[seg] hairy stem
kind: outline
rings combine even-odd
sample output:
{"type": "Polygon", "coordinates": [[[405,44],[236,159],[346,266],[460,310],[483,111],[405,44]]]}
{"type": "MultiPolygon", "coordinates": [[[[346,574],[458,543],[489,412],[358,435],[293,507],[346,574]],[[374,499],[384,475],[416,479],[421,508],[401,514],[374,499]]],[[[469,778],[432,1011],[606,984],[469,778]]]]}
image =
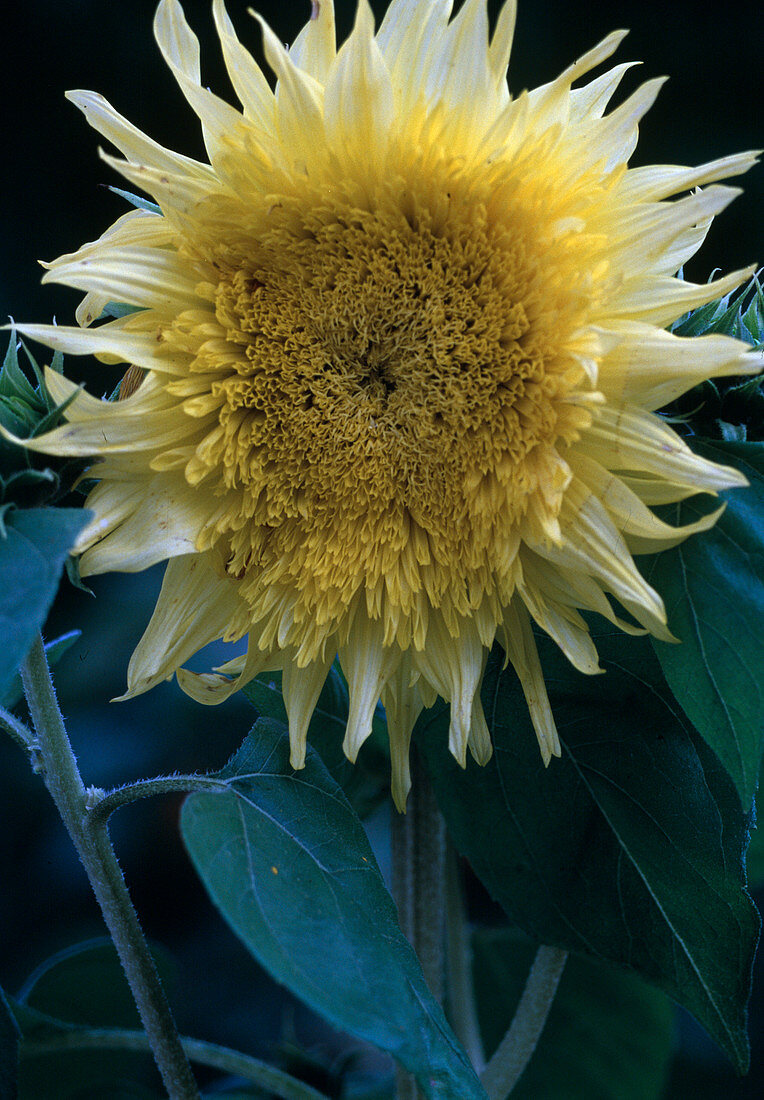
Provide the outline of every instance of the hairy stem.
{"type": "Polygon", "coordinates": [[[89,801],[91,822],[105,823],[116,809],[144,798],[167,793],[197,791],[201,790],[212,791],[224,791],[229,789],[225,783],[214,778],[198,774],[182,774],[184,775],[163,776],[128,784],[107,792],[94,792],[89,801]]]}
{"type": "MultiPolygon", "coordinates": [[[[443,999],[444,989],[445,922],[445,872],[446,850],[445,826],[427,776],[416,755],[412,752],[412,785],[405,815],[393,810],[392,831],[393,894],[397,904],[401,928],[416,952],[429,988],[440,1003],[443,999]]],[[[418,1091],[412,1076],[399,1069],[397,1073],[398,1100],[415,1100],[418,1091]]]]}
{"type": "Polygon", "coordinates": [[[567,952],[559,948],[540,946],[530,970],[526,985],[509,1029],[481,1076],[481,1082],[490,1100],[503,1100],[511,1091],[521,1076],[532,1056],[547,1020],[567,957],[567,952]]]}
{"type": "Polygon", "coordinates": [[[21,668],[22,682],[38,739],[41,773],[82,862],[118,953],[161,1075],[171,1100],[198,1100],[199,1094],[154,964],[114,853],[105,822],[92,822],[88,809],[88,795],[79,772],[56,698],[41,637],[39,635],[21,668]]]}
{"type": "Polygon", "coordinates": [[[26,750],[31,750],[34,745],[34,736],[24,723],[9,711],[0,706],[0,728],[3,728],[16,742],[20,747],[26,750]]]}

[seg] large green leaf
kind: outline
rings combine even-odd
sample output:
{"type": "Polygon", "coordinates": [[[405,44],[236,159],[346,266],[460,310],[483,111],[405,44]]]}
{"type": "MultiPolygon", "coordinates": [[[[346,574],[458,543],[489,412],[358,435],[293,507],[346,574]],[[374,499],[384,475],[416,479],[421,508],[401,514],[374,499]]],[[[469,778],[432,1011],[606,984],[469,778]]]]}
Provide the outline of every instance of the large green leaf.
{"type": "Polygon", "coordinates": [[[0,987],[0,1095],[8,1100],[14,1100],[17,1094],[19,1029],[2,989],[0,987]]]}
{"type": "Polygon", "coordinates": [[[564,754],[544,769],[515,675],[502,669],[501,653],[492,655],[484,678],[483,701],[495,748],[493,759],[482,769],[472,763],[462,772],[447,752],[448,715],[443,707],[421,718],[417,736],[455,843],[512,920],[535,941],[560,946],[631,969],[687,1006],[742,1071],[747,1065],[746,1009],[759,924],[758,915],[744,888],[743,859],[748,823],[726,771],[684,719],[666,686],[648,641],[611,632],[596,639],[606,675],[588,678],[576,673],[550,641],[538,639],[564,754]]]}
{"type": "Polygon", "coordinates": [[[276,978],[334,1024],[392,1053],[418,1080],[427,1097],[471,1099],[485,1096],[464,1054],[425,983],[418,961],[398,926],[393,902],[385,887],[361,822],[313,749],[309,749],[306,767],[297,773],[290,767],[287,728],[274,720],[261,719],[219,777],[228,787],[219,793],[194,793],[184,804],[181,822],[183,837],[197,870],[221,913],[260,963],[276,978]]]}
{"type": "Polygon", "coordinates": [[[39,508],[6,512],[3,518],[5,531],[0,531],[0,636],[4,640],[0,650],[0,694],[5,692],[19,665],[26,656],[37,633],[41,628],[57,590],[63,565],[78,533],[88,519],[89,513],[80,509],[39,508]]]}
{"type": "MultiPolygon", "coordinates": [[[[569,956],[547,1022],[530,1063],[512,1093],[512,1100],[643,1100],[659,1100],[672,1048],[674,1010],[666,996],[630,974],[580,956],[569,956]]],[[[537,946],[508,928],[478,931],[473,938],[473,962],[478,1016],[486,1054],[492,1055],[513,1019],[537,946]]]]}
{"type": "MultiPolygon", "coordinates": [[[[727,508],[713,529],[657,556],[650,571],[650,581],[664,597],[671,629],[683,644],[677,646],[655,641],[654,647],[669,686],[697,729],[725,765],[736,784],[744,809],[749,807],[756,788],[764,734],[764,443],[693,443],[694,449],[711,460],[740,468],[750,481],[750,487],[726,492],[727,508]]],[[[693,498],[672,508],[671,522],[691,523],[701,516],[704,504],[693,498]]]]}

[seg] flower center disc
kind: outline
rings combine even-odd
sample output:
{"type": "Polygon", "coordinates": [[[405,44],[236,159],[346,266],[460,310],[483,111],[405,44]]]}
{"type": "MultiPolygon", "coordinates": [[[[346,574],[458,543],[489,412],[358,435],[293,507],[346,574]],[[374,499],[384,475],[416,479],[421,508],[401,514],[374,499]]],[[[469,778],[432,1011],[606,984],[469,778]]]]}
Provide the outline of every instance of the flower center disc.
{"type": "Polygon", "coordinates": [[[395,604],[408,616],[418,593],[427,593],[431,607],[450,603],[458,614],[480,604],[507,565],[507,547],[516,543],[516,530],[566,428],[560,421],[561,402],[584,373],[562,350],[580,305],[575,288],[554,292],[555,256],[529,218],[496,217],[486,196],[460,195],[455,183],[419,195],[399,181],[367,202],[304,202],[293,196],[280,196],[245,246],[229,245],[216,258],[215,307],[228,352],[198,356],[196,369],[217,371],[210,393],[218,401],[219,424],[202,450],[210,472],[224,470],[225,488],[237,493],[237,507],[214,523],[232,542],[227,570],[249,584],[252,603],[262,589],[263,569],[270,587],[279,577],[302,593],[303,621],[339,622],[354,594],[364,588],[371,614],[395,604]]]}

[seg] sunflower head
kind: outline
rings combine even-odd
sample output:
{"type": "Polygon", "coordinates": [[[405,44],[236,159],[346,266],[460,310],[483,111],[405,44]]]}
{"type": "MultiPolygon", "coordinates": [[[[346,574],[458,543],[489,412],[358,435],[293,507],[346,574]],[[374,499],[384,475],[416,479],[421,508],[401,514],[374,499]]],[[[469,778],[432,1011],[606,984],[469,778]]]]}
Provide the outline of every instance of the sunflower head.
{"type": "MultiPolygon", "coordinates": [[[[288,51],[261,19],[265,57],[276,78],[275,89],[238,39],[221,0],[212,11],[240,111],[202,86],[198,44],[176,0],[161,0],[155,20],[156,41],[203,129],[209,165],[159,147],[93,92],[69,93],[91,123],[125,158],[104,158],[158,205],[126,214],[98,240],[52,263],[45,278],[85,290],[77,328],[25,326],[27,334],[71,353],[87,353],[146,372],[141,384],[112,404],[79,393],[67,410],[68,423],[29,444],[48,453],[98,456],[97,483],[86,504],[95,515],[78,540],[82,574],[169,562],[155,614],[129,665],[128,696],[175,674],[184,690],[202,702],[218,703],[262,671],[282,669],[294,767],[304,763],[306,730],[328,669],[338,655],[351,695],[344,751],[354,760],[381,697],[387,711],[395,800],[405,805],[410,735],[419,712],[439,694],[451,703],[450,750],[463,765],[468,747],[480,763],[492,752],[478,692],[487,652],[497,638],[522,683],[545,762],[560,751],[530,623],[539,624],[584,674],[600,671],[582,610],[598,612],[625,629],[670,638],[663,602],[636,569],[632,555],[668,546],[713,523],[715,515],[677,530],[656,519],[649,506],[745,483],[738,473],[696,457],[655,410],[705,378],[757,369],[744,345],[723,336],[681,339],[664,326],[741,283],[746,270],[701,287],[676,278],[716,215],[737,192],[714,181],[746,171],[755,158],[745,153],[701,166],[628,168],[638,129],[662,82],[651,80],[606,114],[627,64],[580,83],[616,49],[624,33],[612,34],[550,84],[512,100],[505,80],[516,12],[506,3],[490,36],[485,0],[467,0],[452,20],[450,0],[394,0],[377,31],[367,0],[360,0],[352,34],[337,50],[332,0],[313,3],[308,23],[288,51]],[[246,637],[247,653],[208,675],[193,674],[182,663],[211,640],[246,637]],[[107,301],[130,303],[138,312],[92,326],[107,301]]],[[[49,388],[62,401],[76,388],[56,375],[49,388]]]]}

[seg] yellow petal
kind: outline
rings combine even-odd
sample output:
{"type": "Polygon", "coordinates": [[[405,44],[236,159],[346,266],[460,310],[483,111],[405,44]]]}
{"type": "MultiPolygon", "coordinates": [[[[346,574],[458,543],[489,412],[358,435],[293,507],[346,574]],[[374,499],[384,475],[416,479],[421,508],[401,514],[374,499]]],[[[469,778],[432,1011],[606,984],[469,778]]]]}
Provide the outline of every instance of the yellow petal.
{"type": "Polygon", "coordinates": [[[127,699],[146,691],[163,680],[169,679],[182,663],[202,647],[224,634],[239,605],[239,598],[235,582],[219,578],[214,568],[214,555],[191,554],[171,560],[168,564],[158,601],[151,620],[131,659],[128,669],[128,691],[119,699],[127,699]]]}

